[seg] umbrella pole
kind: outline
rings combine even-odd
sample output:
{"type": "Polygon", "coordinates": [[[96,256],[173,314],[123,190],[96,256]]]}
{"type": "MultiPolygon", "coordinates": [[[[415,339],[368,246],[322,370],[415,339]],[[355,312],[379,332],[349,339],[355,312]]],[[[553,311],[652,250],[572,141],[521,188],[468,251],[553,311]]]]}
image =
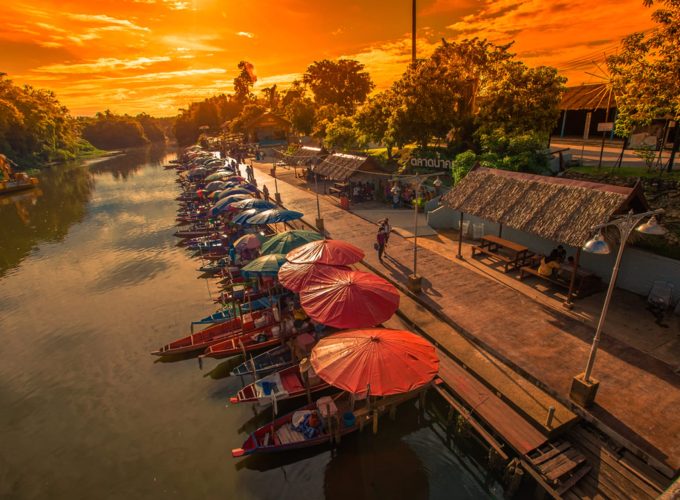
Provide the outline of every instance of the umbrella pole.
{"type": "Polygon", "coordinates": [[[309,404],[313,403],[312,402],[311,392],[309,380],[309,375],[307,370],[303,374],[303,379],[305,383],[306,392],[308,403],[309,404]]]}

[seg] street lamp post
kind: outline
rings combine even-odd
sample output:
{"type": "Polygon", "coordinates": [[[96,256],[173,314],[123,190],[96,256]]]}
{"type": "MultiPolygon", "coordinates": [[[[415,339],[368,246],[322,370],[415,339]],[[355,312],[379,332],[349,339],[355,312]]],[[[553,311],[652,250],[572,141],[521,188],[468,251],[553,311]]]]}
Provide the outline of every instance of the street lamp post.
{"type": "Polygon", "coordinates": [[[317,209],[316,228],[320,233],[324,234],[324,222],[321,216],[320,207],[319,193],[318,182],[318,173],[314,172],[315,185],[316,201],[317,209]]]}
{"type": "Polygon", "coordinates": [[[274,160],[273,166],[271,170],[271,174],[274,179],[275,187],[275,201],[279,206],[282,203],[281,196],[278,190],[277,174],[276,172],[277,168],[274,160]]]}
{"type": "Polygon", "coordinates": [[[608,288],[591,347],[585,371],[573,378],[570,393],[571,399],[585,407],[589,406],[594,400],[599,386],[599,381],[591,377],[592,372],[602,331],[618,275],[620,264],[628,238],[634,229],[643,234],[662,235],[667,231],[656,222],[656,215],[664,213],[663,208],[634,215],[632,211],[625,215],[616,217],[612,221],[593,227],[593,231],[598,231],[596,235],[584,245],[583,250],[590,253],[599,254],[610,254],[610,249],[601,232],[603,228],[613,226],[617,227],[621,237],[619,247],[608,288]],[[651,216],[650,220],[643,224],[639,224],[643,219],[651,216]]]}
{"type": "MultiPolygon", "coordinates": [[[[414,234],[413,257],[413,272],[408,278],[408,289],[414,293],[420,293],[422,290],[422,277],[417,275],[417,257],[418,219],[418,198],[423,182],[427,179],[433,177],[437,177],[443,174],[436,173],[423,176],[415,175],[416,187],[414,201],[414,234]]],[[[443,183],[437,178],[434,183],[437,188],[443,183]]]]}

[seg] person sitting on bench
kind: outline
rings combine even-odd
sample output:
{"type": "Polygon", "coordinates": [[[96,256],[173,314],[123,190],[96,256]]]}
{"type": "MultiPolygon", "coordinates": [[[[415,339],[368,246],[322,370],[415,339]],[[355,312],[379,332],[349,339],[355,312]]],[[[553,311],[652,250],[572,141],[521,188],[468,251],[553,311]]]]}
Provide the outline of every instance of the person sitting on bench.
{"type": "Polygon", "coordinates": [[[554,271],[560,268],[560,265],[558,261],[558,251],[554,250],[546,257],[542,257],[538,270],[538,272],[541,276],[550,277],[553,275],[554,271]]]}

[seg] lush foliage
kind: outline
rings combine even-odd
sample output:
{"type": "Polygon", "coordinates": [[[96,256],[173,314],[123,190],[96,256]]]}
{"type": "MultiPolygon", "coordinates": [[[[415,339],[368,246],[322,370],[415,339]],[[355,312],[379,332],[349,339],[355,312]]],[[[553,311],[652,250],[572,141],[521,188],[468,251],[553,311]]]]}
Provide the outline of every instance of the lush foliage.
{"type": "Polygon", "coordinates": [[[565,80],[558,76],[555,69],[546,67],[530,68],[513,58],[508,45],[498,46],[484,40],[473,39],[459,42],[443,42],[430,57],[411,65],[390,91],[376,96],[361,113],[382,118],[380,127],[363,119],[358,121],[368,136],[390,146],[415,142],[425,148],[433,141],[444,142],[457,151],[471,149],[481,153],[480,136],[501,128],[505,134],[523,134],[529,131],[535,131],[547,138],[559,114],[558,106],[564,87],[565,80]]]}
{"type": "MultiPolygon", "coordinates": [[[[619,136],[628,137],[636,127],[649,124],[655,118],[669,115],[676,120],[680,120],[680,52],[679,48],[680,32],[680,3],[676,0],[661,0],[662,8],[657,9],[652,15],[657,27],[647,34],[639,33],[632,34],[624,39],[622,50],[616,55],[608,58],[608,66],[612,76],[612,83],[617,101],[617,110],[616,131],[619,136]]],[[[654,2],[647,0],[645,4],[649,7],[654,2]]]]}
{"type": "Polygon", "coordinates": [[[352,117],[345,116],[341,116],[329,123],[325,131],[324,144],[326,148],[344,151],[349,151],[364,148],[367,144],[365,137],[361,135],[355,121],[352,117]]]}
{"type": "Polygon", "coordinates": [[[191,103],[187,109],[181,109],[174,126],[174,134],[179,145],[186,145],[195,143],[204,127],[214,133],[218,133],[222,125],[238,116],[244,106],[232,96],[228,96],[224,94],[220,94],[198,102],[191,103]]]}
{"type": "Polygon", "coordinates": [[[42,162],[74,158],[84,145],[80,138],[78,123],[59,102],[53,92],[26,86],[20,87],[12,83],[4,74],[0,73],[0,152],[19,164],[37,165],[42,162]]]}
{"type": "Polygon", "coordinates": [[[235,89],[234,99],[243,105],[254,100],[254,96],[251,91],[251,89],[257,79],[254,71],[254,67],[252,63],[245,61],[240,61],[238,65],[240,72],[238,76],[234,80],[234,91],[235,89]]]}
{"type": "Polygon", "coordinates": [[[310,65],[303,76],[303,83],[307,85],[313,93],[315,102],[319,105],[336,105],[350,114],[355,110],[356,106],[364,102],[374,86],[369,74],[364,71],[364,65],[354,60],[340,59],[336,61],[327,60],[317,61],[310,65]]]}
{"type": "Polygon", "coordinates": [[[233,119],[230,123],[230,128],[232,132],[245,132],[245,126],[250,122],[257,118],[266,112],[267,108],[260,104],[246,104],[243,108],[238,116],[233,119]]]}
{"type": "Polygon", "coordinates": [[[152,142],[164,142],[166,137],[164,120],[157,119],[147,114],[140,114],[135,117],[127,115],[117,115],[108,110],[96,114],[94,118],[81,117],[82,137],[98,148],[110,150],[143,146],[152,142]]]}

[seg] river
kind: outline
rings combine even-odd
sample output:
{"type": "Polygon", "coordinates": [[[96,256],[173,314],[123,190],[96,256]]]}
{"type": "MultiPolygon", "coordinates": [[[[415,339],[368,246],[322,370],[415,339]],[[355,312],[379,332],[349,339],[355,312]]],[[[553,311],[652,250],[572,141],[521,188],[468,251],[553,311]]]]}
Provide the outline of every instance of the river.
{"type": "Polygon", "coordinates": [[[175,246],[174,221],[177,207],[175,173],[162,168],[176,153],[157,148],[147,148],[89,164],[77,163],[45,170],[40,176],[40,190],[0,199],[0,498],[184,498],[292,499],[437,498],[473,499],[502,496],[502,489],[480,464],[484,455],[444,444],[442,426],[428,412],[423,418],[415,405],[400,407],[396,421],[382,420],[379,434],[363,433],[345,437],[337,449],[323,448],[288,454],[232,459],[230,449],[240,446],[248,432],[268,418],[267,409],[257,415],[251,406],[228,406],[227,399],[241,387],[239,379],[210,377],[210,369],[220,366],[215,361],[200,372],[195,359],[162,364],[148,353],[168,341],[187,334],[189,322],[213,311],[205,283],[197,278],[198,263],[186,251],[175,246]]]}

